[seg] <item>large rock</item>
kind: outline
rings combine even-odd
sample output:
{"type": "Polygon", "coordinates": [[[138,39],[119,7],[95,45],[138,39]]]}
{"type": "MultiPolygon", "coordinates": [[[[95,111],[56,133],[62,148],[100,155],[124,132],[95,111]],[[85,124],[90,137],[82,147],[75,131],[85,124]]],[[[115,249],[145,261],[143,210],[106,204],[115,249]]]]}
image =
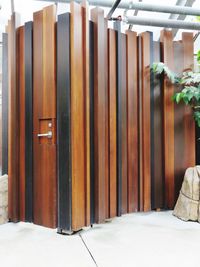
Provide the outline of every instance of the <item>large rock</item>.
{"type": "Polygon", "coordinates": [[[187,169],[185,174],[184,179],[180,193],[179,197],[176,204],[173,214],[174,215],[179,218],[185,221],[190,221],[188,220],[195,221],[199,221],[200,223],[199,207],[200,195],[200,166],[195,166],[197,167],[189,168],[187,169]]]}
{"type": "Polygon", "coordinates": [[[0,177],[0,224],[6,223],[8,220],[8,176],[6,175],[0,177]]]}

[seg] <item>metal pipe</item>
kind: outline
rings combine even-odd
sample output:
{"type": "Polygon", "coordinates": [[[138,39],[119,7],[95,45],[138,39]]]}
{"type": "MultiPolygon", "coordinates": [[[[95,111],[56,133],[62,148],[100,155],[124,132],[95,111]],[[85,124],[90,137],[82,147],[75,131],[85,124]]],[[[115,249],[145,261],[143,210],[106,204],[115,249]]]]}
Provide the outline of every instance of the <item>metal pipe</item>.
{"type": "Polygon", "coordinates": [[[147,26],[159,27],[170,28],[186,29],[193,30],[200,30],[200,23],[194,22],[189,22],[174,20],[155,19],[149,18],[131,17],[126,17],[124,20],[125,23],[131,24],[147,26]]]}
{"type": "MultiPolygon", "coordinates": [[[[141,2],[125,1],[124,1],[119,4],[118,8],[124,9],[135,10],[139,10],[146,11],[163,13],[180,14],[185,15],[200,16],[200,9],[195,9],[191,7],[173,6],[158,5],[154,5],[141,2]]],[[[88,0],[88,1],[90,5],[106,7],[112,7],[113,5],[113,1],[111,0],[88,0]]],[[[61,2],[66,3],[70,3],[71,0],[42,0],[44,1],[61,2]]],[[[83,1],[81,0],[75,0],[76,2],[80,3],[83,1]]],[[[36,0],[39,1],[41,0],[36,0]]]]}
{"type": "Polygon", "coordinates": [[[121,0],[115,0],[115,1],[112,6],[107,16],[107,19],[110,20],[114,12],[118,6],[120,4],[121,0]]]}

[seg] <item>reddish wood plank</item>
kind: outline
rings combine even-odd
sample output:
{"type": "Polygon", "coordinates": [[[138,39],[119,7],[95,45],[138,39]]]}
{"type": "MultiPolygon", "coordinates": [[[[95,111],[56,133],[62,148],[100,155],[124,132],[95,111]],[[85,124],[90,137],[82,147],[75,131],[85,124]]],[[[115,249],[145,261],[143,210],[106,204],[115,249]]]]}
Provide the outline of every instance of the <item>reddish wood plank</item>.
{"type": "Polygon", "coordinates": [[[18,67],[19,73],[18,71],[19,78],[18,76],[19,82],[19,106],[20,110],[19,115],[19,216],[21,221],[25,221],[25,74],[24,43],[24,26],[23,26],[17,29],[17,39],[18,45],[17,49],[18,67]]]}
{"type": "Polygon", "coordinates": [[[85,194],[86,198],[86,214],[85,225],[90,225],[90,81],[89,72],[90,74],[89,57],[89,52],[90,54],[89,47],[89,8],[88,4],[86,0],[83,0],[82,5],[82,15],[83,37],[83,63],[84,71],[83,69],[84,88],[85,110],[85,156],[86,166],[85,170],[86,174],[85,173],[86,181],[85,186],[86,190],[85,194]]]}
{"type": "Polygon", "coordinates": [[[137,56],[138,52],[137,45],[137,33],[130,31],[126,31],[127,37],[127,121],[128,155],[128,212],[138,211],[138,191],[139,187],[138,182],[138,157],[139,139],[138,132],[139,128],[138,121],[138,67],[137,56]]]}
{"type": "Polygon", "coordinates": [[[109,96],[109,217],[115,217],[117,214],[117,108],[116,104],[117,98],[116,92],[117,88],[116,73],[116,32],[110,28],[108,31],[108,70],[109,82],[108,86],[109,96]]]}
{"type": "Polygon", "coordinates": [[[104,38],[105,38],[104,42],[105,46],[104,50],[105,54],[105,65],[104,69],[105,75],[105,114],[106,118],[105,119],[106,126],[105,131],[105,200],[106,214],[106,218],[109,218],[109,139],[108,141],[109,135],[108,137],[109,128],[108,121],[109,123],[108,116],[108,23],[107,19],[104,19],[104,38]]]}
{"type": "MultiPolygon", "coordinates": [[[[195,155],[195,125],[192,114],[191,110],[189,107],[185,107],[184,122],[184,134],[185,134],[184,138],[185,142],[184,147],[185,148],[184,155],[185,159],[184,160],[185,168],[195,166],[195,160],[196,162],[195,155]]],[[[194,61],[194,57],[193,56],[194,50],[193,33],[184,33],[182,34],[183,52],[183,66],[184,70],[189,69],[193,70],[194,61]]]]}
{"type": "Polygon", "coordinates": [[[128,209],[128,201],[127,203],[128,197],[128,193],[127,172],[127,74],[126,51],[126,35],[122,33],[122,40],[121,38],[122,46],[122,75],[123,79],[122,80],[122,95],[121,99],[122,109],[122,141],[121,139],[122,145],[122,197],[121,210],[122,214],[123,214],[127,213],[128,209]]]}
{"type": "MultiPolygon", "coordinates": [[[[164,81],[163,92],[163,127],[164,149],[164,165],[165,187],[165,203],[167,208],[173,208],[174,204],[174,104],[172,100],[172,97],[174,93],[174,86],[169,82],[166,77],[164,81]]],[[[172,32],[164,30],[161,32],[162,54],[162,60],[172,71],[174,68],[174,60],[173,45],[173,41],[172,32]]]]}
{"type": "Polygon", "coordinates": [[[8,52],[9,56],[9,110],[8,129],[9,133],[8,148],[8,165],[9,187],[9,200],[8,215],[10,220],[16,222],[19,220],[19,190],[18,192],[19,186],[19,123],[18,125],[19,119],[19,106],[18,99],[19,101],[18,90],[18,77],[17,60],[16,51],[17,47],[16,34],[16,29],[19,23],[19,17],[17,13],[13,13],[9,22],[8,29],[8,36],[9,48],[8,52]]]}
{"type": "Polygon", "coordinates": [[[34,13],[33,35],[34,43],[34,53],[33,57],[34,67],[33,71],[34,75],[33,102],[33,126],[34,130],[33,135],[34,171],[34,223],[53,228],[55,228],[57,224],[57,197],[56,160],[56,81],[56,65],[55,54],[56,50],[55,29],[55,18],[56,10],[55,6],[49,6],[38,12],[34,13]],[[51,130],[53,135],[52,139],[45,138],[47,137],[38,138],[37,134],[41,133],[45,133],[51,130]]]}
{"type": "Polygon", "coordinates": [[[83,85],[84,87],[83,78],[83,48],[82,13],[81,6],[73,1],[70,6],[71,10],[71,142],[72,164],[72,229],[77,230],[85,225],[85,215],[86,211],[85,198],[85,155],[85,135],[84,96],[83,85]]]}
{"type": "Polygon", "coordinates": [[[105,186],[106,182],[105,179],[106,173],[105,169],[106,165],[105,163],[106,157],[105,149],[106,143],[106,110],[105,103],[106,99],[105,88],[105,70],[104,72],[105,64],[105,59],[104,55],[105,51],[105,38],[103,33],[105,29],[104,18],[104,11],[99,8],[94,8],[91,12],[91,17],[94,24],[94,125],[94,134],[95,138],[94,142],[95,158],[95,212],[96,222],[100,223],[104,221],[106,217],[105,198],[105,186]]]}
{"type": "Polygon", "coordinates": [[[150,149],[151,145],[150,134],[151,131],[150,126],[150,73],[150,33],[145,32],[141,34],[142,48],[142,74],[141,72],[142,77],[141,100],[142,107],[142,111],[141,120],[142,118],[141,126],[142,128],[140,129],[141,133],[141,138],[142,146],[140,152],[142,155],[142,177],[139,178],[143,180],[143,206],[145,212],[151,210],[151,153],[150,149]]]}

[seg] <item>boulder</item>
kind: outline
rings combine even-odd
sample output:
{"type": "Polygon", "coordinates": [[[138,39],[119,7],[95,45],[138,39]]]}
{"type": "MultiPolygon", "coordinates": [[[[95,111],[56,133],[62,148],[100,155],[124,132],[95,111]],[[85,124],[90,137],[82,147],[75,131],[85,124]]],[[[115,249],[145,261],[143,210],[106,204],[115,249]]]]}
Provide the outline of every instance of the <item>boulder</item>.
{"type": "Polygon", "coordinates": [[[185,174],[181,190],[180,191],[179,197],[176,204],[175,208],[173,212],[173,215],[185,221],[199,221],[200,223],[199,207],[200,195],[200,166],[196,166],[194,167],[188,168],[185,173],[185,174]]]}
{"type": "Polygon", "coordinates": [[[8,220],[8,176],[6,175],[0,177],[0,224],[6,223],[8,220]]]}

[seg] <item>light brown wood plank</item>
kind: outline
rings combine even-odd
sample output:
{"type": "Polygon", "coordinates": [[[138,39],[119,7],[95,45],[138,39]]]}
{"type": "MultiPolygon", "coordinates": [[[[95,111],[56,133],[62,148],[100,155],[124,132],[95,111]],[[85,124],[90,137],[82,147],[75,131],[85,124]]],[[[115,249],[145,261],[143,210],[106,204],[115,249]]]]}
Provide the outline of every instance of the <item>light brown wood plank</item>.
{"type": "Polygon", "coordinates": [[[85,197],[86,188],[85,187],[85,131],[84,93],[83,88],[84,84],[83,73],[83,38],[82,17],[82,13],[81,6],[73,1],[70,5],[71,11],[71,142],[72,164],[72,229],[77,230],[85,225],[85,216],[86,212],[85,197]]]}

